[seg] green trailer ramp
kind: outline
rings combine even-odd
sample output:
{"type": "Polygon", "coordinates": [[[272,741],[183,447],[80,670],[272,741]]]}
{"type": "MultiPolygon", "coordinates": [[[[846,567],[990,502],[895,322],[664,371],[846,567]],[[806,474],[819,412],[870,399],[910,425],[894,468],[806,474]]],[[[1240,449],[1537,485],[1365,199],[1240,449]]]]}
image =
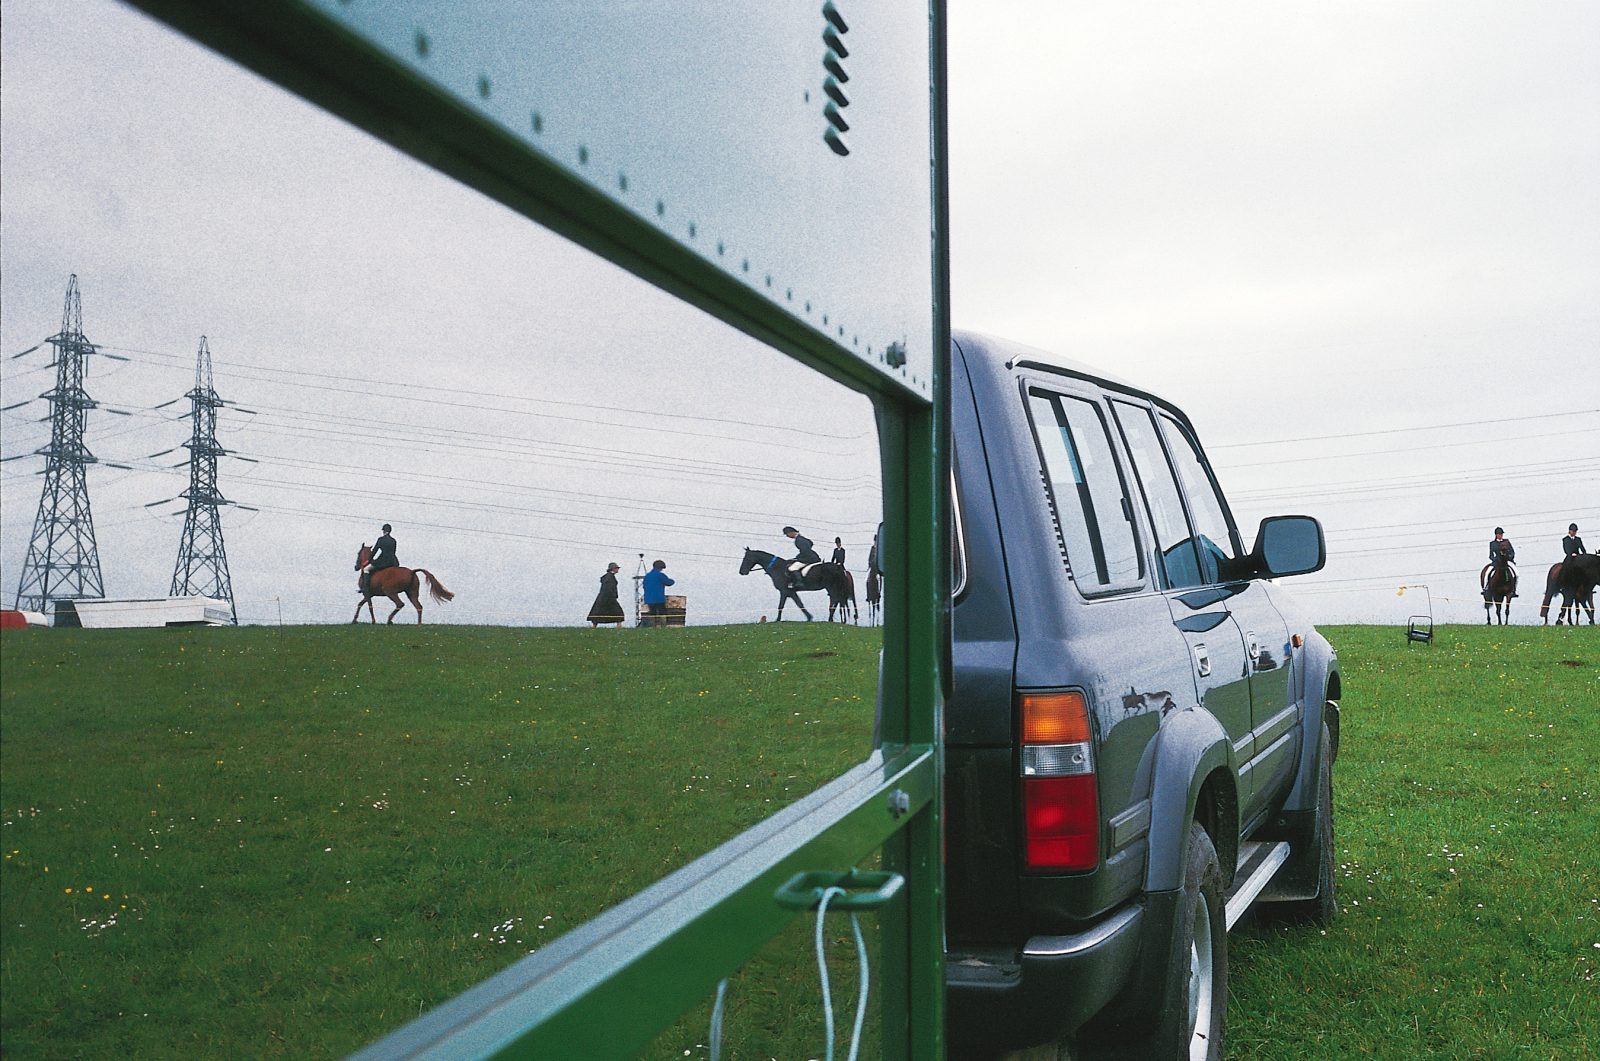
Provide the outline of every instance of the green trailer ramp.
{"type": "Polygon", "coordinates": [[[947,667],[949,574],[945,365],[948,349],[943,5],[797,4],[496,3],[492,0],[266,0],[225,6],[196,0],[134,0],[135,6],[444,172],[873,399],[879,424],[885,519],[880,546],[885,568],[881,748],[841,777],[558,940],[362,1051],[360,1057],[632,1057],[797,915],[776,897],[796,874],[842,874],[875,854],[905,885],[881,906],[884,1055],[925,1060],[942,1055],[939,713],[947,667]]]}

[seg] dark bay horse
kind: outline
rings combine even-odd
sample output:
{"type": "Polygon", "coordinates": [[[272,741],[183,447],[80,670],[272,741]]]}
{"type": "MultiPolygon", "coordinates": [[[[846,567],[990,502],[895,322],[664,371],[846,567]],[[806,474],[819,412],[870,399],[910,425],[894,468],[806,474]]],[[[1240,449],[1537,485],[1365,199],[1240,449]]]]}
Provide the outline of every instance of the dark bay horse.
{"type": "Polygon", "coordinates": [[[1540,611],[1541,618],[1547,626],[1550,602],[1558,591],[1562,596],[1562,603],[1558,610],[1557,625],[1562,625],[1565,619],[1573,625],[1578,625],[1580,607],[1588,612],[1590,625],[1595,625],[1595,609],[1594,595],[1596,586],[1600,581],[1600,555],[1579,554],[1568,561],[1552,565],[1547,574],[1547,583],[1540,611]]]}
{"type": "MultiPolygon", "coordinates": [[[[404,605],[400,594],[405,594],[417,611],[417,623],[422,624],[422,608],[419,597],[420,579],[425,579],[429,593],[436,603],[452,601],[454,595],[427,570],[393,567],[372,572],[362,598],[357,607],[352,623],[358,622],[362,605],[367,607],[371,621],[375,623],[375,615],[371,601],[374,596],[387,596],[394,604],[394,609],[386,621],[391,624],[404,605]]],[[[372,548],[363,542],[354,568],[359,571],[371,560],[372,548]]]]}
{"type": "Polygon", "coordinates": [[[746,548],[738,574],[745,575],[758,567],[767,573],[780,594],[776,620],[780,622],[785,601],[792,599],[810,622],[814,618],[796,593],[826,590],[829,600],[829,621],[833,622],[836,610],[841,622],[858,621],[853,575],[841,565],[826,563],[813,564],[806,567],[795,585],[791,586],[787,569],[788,560],[767,552],[746,548]]]}
{"type": "Polygon", "coordinates": [[[1516,595],[1516,577],[1509,563],[1503,557],[1485,565],[1480,574],[1480,585],[1484,601],[1486,625],[1491,625],[1490,610],[1493,606],[1495,619],[1503,626],[1507,621],[1512,598],[1516,595]]]}

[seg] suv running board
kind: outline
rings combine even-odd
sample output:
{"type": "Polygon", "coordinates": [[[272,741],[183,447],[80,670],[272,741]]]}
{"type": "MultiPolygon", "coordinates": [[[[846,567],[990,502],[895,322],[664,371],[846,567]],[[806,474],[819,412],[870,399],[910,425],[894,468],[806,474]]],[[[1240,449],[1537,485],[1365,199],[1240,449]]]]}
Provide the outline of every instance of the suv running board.
{"type": "Polygon", "coordinates": [[[1226,928],[1231,930],[1250,906],[1265,889],[1281,866],[1287,861],[1290,851],[1287,841],[1273,842],[1246,842],[1242,844],[1233,887],[1226,902],[1226,928]]]}

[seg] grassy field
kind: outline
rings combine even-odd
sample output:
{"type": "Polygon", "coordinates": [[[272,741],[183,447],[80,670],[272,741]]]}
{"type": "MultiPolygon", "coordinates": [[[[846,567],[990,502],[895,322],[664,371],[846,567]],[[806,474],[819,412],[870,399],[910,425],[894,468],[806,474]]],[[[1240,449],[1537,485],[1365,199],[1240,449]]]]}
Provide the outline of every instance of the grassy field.
{"type": "Polygon", "coordinates": [[[1246,924],[1232,936],[1232,991],[1229,1014],[1229,1058],[1593,1058],[1600,1047],[1600,705],[1600,629],[1586,628],[1444,627],[1434,646],[1407,645],[1401,630],[1372,626],[1327,629],[1339,650],[1345,683],[1341,754],[1334,775],[1341,918],[1327,931],[1246,924]]]}
{"type": "MultiPolygon", "coordinates": [[[[876,674],[876,631],[787,624],[699,630],[626,631],[347,627],[171,631],[26,631],[1,638],[0,843],[3,849],[0,1045],[8,1057],[339,1056],[451,996],[833,777],[868,752],[876,674]]],[[[746,1026],[787,1034],[787,1003],[752,1013],[753,988],[735,995],[746,1026]]]]}
{"type": "MultiPolygon", "coordinates": [[[[0,639],[0,997],[0,1048],[11,1057],[329,1056],[345,1053],[482,978],[828,779],[867,749],[878,643],[872,631],[797,625],[612,632],[436,627],[10,633],[0,639]]],[[[1343,747],[1335,776],[1344,917],[1326,932],[1247,923],[1233,938],[1230,1058],[1593,1058],[1600,1032],[1600,878],[1597,874],[1600,635],[1591,629],[1445,627],[1435,647],[1410,646],[1391,628],[1333,628],[1346,679],[1343,747]]],[[[820,1057],[821,1019],[806,924],[799,923],[734,982],[726,1036],[737,1057],[820,1057]]],[[[663,1035],[652,1056],[706,1056],[704,1011],[663,1035]]],[[[854,971],[839,932],[835,980],[838,1005],[849,1007],[854,971]]]]}

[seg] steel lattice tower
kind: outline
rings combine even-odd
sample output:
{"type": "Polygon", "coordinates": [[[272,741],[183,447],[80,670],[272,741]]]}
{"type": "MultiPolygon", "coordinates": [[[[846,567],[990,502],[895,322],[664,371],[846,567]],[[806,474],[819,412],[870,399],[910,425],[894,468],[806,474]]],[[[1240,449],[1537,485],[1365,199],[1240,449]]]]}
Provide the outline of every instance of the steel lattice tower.
{"type": "Polygon", "coordinates": [[[37,452],[47,457],[44,485],[16,599],[17,609],[45,612],[51,600],[97,598],[105,596],[89,499],[86,468],[96,460],[83,443],[88,411],[97,405],[84,390],[88,357],[96,351],[83,335],[81,301],[76,274],[69,277],[60,332],[46,341],[54,346],[55,387],[41,396],[52,404],[50,446],[37,452]]]}
{"type": "Polygon", "coordinates": [[[206,337],[201,337],[197,356],[195,386],[186,396],[191,400],[192,433],[190,441],[184,444],[190,452],[190,485],[180,496],[189,500],[170,592],[171,596],[199,595],[227,601],[235,625],[237,621],[218,508],[229,503],[219,492],[217,484],[217,459],[227,453],[216,441],[217,409],[225,404],[213,388],[211,357],[206,337]]]}

